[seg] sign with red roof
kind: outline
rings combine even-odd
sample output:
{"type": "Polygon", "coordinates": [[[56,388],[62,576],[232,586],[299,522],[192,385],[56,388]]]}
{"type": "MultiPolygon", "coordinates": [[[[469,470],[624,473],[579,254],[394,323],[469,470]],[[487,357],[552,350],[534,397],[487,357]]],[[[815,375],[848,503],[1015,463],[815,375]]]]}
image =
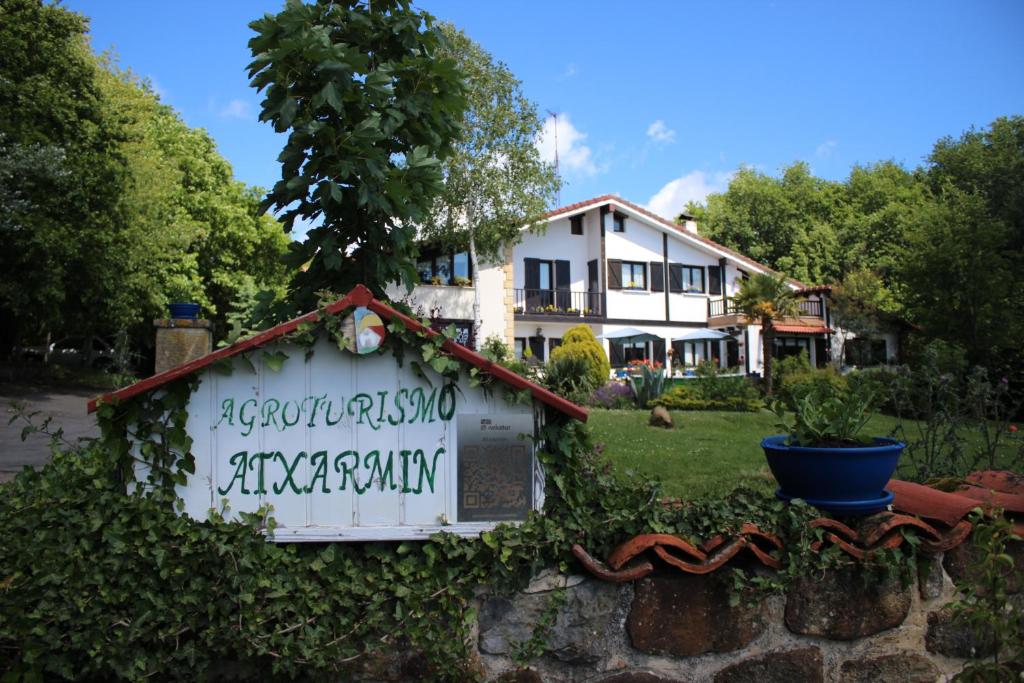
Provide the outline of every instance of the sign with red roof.
{"type": "MultiPolygon", "coordinates": [[[[304,322],[316,322],[321,313],[312,313],[104,397],[100,401],[126,401],[187,375],[196,375],[199,384],[189,399],[187,428],[196,470],[177,490],[185,514],[204,520],[213,508],[231,517],[270,506],[275,541],[390,540],[425,538],[439,530],[473,536],[503,521],[519,521],[543,504],[544,472],[534,453],[535,430],[550,407],[574,419],[586,420],[586,411],[448,339],[440,347],[443,352],[490,374],[508,389],[529,391],[534,400],[525,404],[506,401],[504,391],[471,386],[464,371],[457,380],[435,373],[403,340],[390,340],[405,347],[405,354],[393,354],[384,343],[389,322],[399,321],[407,330],[433,338],[438,334],[358,288],[324,310],[325,315],[342,316],[340,338],[323,332],[308,349],[285,338],[304,322]]],[[[136,469],[137,479],[146,479],[146,464],[136,469]]]]}

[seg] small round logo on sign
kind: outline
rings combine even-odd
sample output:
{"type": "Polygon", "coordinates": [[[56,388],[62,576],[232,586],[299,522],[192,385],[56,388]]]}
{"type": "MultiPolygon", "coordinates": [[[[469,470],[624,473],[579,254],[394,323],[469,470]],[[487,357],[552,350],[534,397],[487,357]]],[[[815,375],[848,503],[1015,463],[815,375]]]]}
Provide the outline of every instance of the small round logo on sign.
{"type": "Polygon", "coordinates": [[[380,316],[365,307],[357,307],[353,313],[356,353],[361,354],[367,354],[378,350],[381,346],[386,335],[385,326],[380,316]]]}

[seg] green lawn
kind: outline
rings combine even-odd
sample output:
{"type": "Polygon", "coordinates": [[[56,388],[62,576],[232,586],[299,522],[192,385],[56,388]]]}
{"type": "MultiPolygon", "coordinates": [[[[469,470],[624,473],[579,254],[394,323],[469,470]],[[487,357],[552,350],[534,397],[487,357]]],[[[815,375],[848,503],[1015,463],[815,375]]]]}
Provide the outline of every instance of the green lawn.
{"type": "MultiPolygon", "coordinates": [[[[631,471],[661,481],[666,496],[696,499],[722,495],[743,484],[770,493],[776,488],[759,444],[765,436],[777,433],[775,415],[765,410],[758,413],[683,411],[672,413],[676,429],[668,430],[647,426],[649,411],[591,409],[588,421],[596,442],[606,444],[605,453],[621,472],[631,471]]],[[[875,435],[887,435],[896,424],[895,418],[876,414],[865,428],[865,432],[875,435]]]]}

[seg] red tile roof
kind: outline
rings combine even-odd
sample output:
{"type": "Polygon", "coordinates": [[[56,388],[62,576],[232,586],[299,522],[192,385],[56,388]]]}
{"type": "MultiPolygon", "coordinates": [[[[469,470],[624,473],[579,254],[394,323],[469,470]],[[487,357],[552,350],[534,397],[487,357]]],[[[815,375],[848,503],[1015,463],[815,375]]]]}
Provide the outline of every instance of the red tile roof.
{"type": "MultiPolygon", "coordinates": [[[[241,341],[98,398],[91,399],[87,404],[88,412],[95,412],[98,402],[124,400],[155,389],[176,379],[195,373],[221,360],[264,345],[294,331],[303,323],[318,321],[319,311],[313,311],[241,341]]],[[[449,339],[444,342],[442,348],[453,356],[476,367],[517,390],[529,390],[535,399],[575,419],[585,422],[588,416],[587,410],[495,363],[481,355],[449,339]]],[[[412,318],[375,299],[369,289],[358,284],[353,290],[324,309],[328,314],[335,314],[356,306],[366,306],[388,321],[399,320],[408,330],[432,336],[439,334],[412,318]]]]}
{"type": "MultiPolygon", "coordinates": [[[[902,529],[914,529],[920,540],[920,548],[931,553],[947,551],[964,542],[971,534],[972,524],[965,517],[979,505],[993,514],[999,511],[1009,515],[1018,515],[1014,525],[1016,534],[1024,531],[1019,515],[1024,515],[1024,476],[1006,472],[978,472],[967,477],[968,485],[953,493],[936,490],[920,484],[891,480],[885,487],[894,493],[893,512],[884,512],[854,521],[823,517],[810,521],[810,527],[824,530],[823,538],[811,543],[811,549],[817,553],[833,545],[856,559],[867,559],[878,549],[899,547],[905,540],[902,529]]],[[[572,547],[573,554],[587,570],[600,579],[612,582],[633,581],[653,572],[655,568],[647,551],[666,564],[687,573],[704,574],[721,568],[740,552],[746,550],[765,566],[778,569],[781,565],[774,553],[783,549],[783,540],[747,522],[731,539],[718,535],[696,546],[684,539],[670,534],[641,534],[628,539],[612,551],[606,563],[594,558],[578,543],[572,547]]]]}
{"type": "MultiPolygon", "coordinates": [[[[677,223],[670,221],[647,209],[622,198],[614,194],[607,194],[598,197],[557,208],[545,214],[544,219],[552,219],[564,214],[573,212],[586,207],[614,202],[644,216],[660,225],[674,230],[686,236],[711,247],[727,253],[734,259],[772,274],[782,274],[773,269],[721,244],[688,230],[677,223]]],[[[790,283],[801,289],[806,289],[807,285],[792,278],[787,278],[790,283]]]]}
{"type": "Polygon", "coordinates": [[[776,324],[772,328],[777,332],[792,334],[824,334],[833,332],[830,328],[823,326],[810,326],[798,325],[776,324]]]}

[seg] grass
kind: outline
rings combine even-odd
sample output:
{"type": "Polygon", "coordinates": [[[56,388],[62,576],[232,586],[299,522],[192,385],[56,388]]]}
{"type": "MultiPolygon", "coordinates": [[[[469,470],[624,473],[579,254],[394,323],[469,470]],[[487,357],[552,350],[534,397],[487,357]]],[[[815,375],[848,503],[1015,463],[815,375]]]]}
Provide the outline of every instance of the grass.
{"type": "MultiPolygon", "coordinates": [[[[766,436],[778,433],[775,415],[766,410],[756,413],[681,411],[671,412],[676,428],[669,430],[647,426],[649,411],[591,409],[588,422],[596,442],[605,444],[605,453],[621,473],[630,472],[661,481],[665,495],[687,499],[698,499],[721,496],[741,485],[768,493],[774,492],[775,483],[767,467],[759,442],[766,436]]],[[[898,422],[893,416],[875,414],[862,433],[881,436],[890,434],[898,422]]]]}

